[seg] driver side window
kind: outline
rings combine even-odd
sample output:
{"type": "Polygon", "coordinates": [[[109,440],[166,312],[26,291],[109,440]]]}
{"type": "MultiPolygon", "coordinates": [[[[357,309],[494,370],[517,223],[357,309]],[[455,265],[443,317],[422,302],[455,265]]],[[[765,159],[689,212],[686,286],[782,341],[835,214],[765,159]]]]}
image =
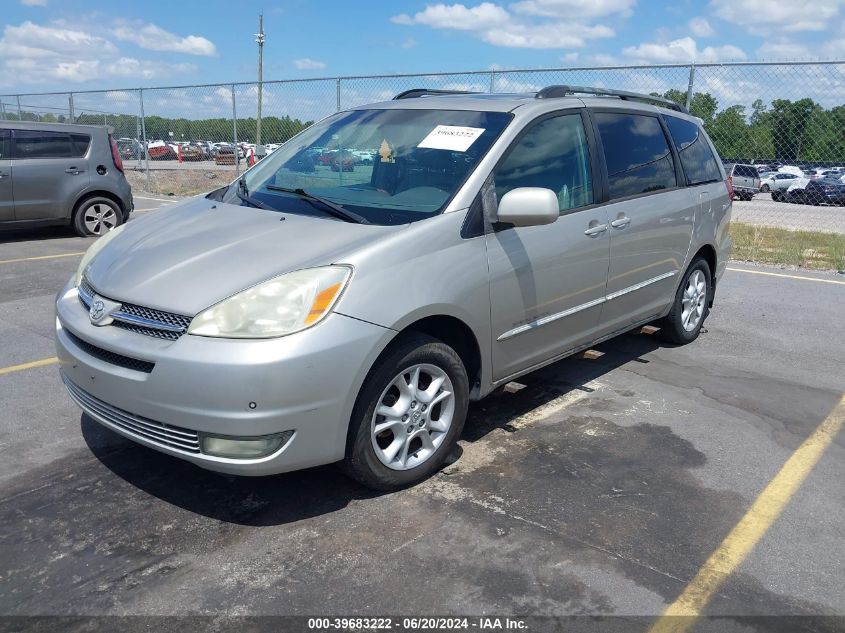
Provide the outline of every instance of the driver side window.
{"type": "Polygon", "coordinates": [[[516,143],[494,173],[496,192],[498,200],[510,190],[521,187],[540,187],[550,189],[557,195],[560,212],[593,204],[594,199],[588,145],[580,114],[566,114],[545,119],[533,125],[516,143]]]}

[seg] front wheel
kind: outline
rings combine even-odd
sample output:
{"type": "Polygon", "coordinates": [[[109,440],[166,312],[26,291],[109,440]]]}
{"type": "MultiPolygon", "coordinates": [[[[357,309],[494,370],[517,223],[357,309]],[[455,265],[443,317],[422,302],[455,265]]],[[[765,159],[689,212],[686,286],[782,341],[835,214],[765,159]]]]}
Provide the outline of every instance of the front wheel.
{"type": "Polygon", "coordinates": [[[660,328],[659,335],[666,341],[680,345],[690,343],[697,338],[708,314],[711,294],[712,278],[709,265],[705,259],[698,257],[691,263],[676,293],[671,310],[667,316],[658,323],[660,328]]]}
{"type": "Polygon", "coordinates": [[[361,389],[350,423],[350,442],[343,468],[348,474],[366,486],[380,490],[393,490],[416,483],[430,476],[442,466],[461,434],[468,407],[468,377],[461,359],[453,349],[439,340],[423,335],[413,335],[401,340],[374,366],[361,389]]]}
{"type": "Polygon", "coordinates": [[[766,193],[770,192],[770,188],[768,184],[764,184],[761,188],[761,192],[766,193]]]}

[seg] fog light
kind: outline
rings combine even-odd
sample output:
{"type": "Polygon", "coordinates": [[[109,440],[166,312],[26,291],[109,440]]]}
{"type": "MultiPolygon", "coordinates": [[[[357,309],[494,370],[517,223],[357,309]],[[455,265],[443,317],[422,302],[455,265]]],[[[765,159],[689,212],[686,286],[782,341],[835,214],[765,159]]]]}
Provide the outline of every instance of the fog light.
{"type": "Polygon", "coordinates": [[[254,459],[264,457],[275,452],[288,442],[293,435],[293,431],[287,431],[278,434],[248,438],[205,435],[201,435],[201,449],[203,453],[212,456],[236,459],[254,459]]]}

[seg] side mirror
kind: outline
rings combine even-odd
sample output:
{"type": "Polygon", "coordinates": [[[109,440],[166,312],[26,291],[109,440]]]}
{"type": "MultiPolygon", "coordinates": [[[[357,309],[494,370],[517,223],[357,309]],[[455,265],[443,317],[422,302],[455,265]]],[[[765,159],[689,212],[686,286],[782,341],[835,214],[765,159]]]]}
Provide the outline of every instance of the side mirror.
{"type": "Polygon", "coordinates": [[[556,194],[551,189],[532,187],[520,187],[507,192],[498,203],[497,221],[520,227],[551,224],[559,218],[559,202],[556,194]]]}

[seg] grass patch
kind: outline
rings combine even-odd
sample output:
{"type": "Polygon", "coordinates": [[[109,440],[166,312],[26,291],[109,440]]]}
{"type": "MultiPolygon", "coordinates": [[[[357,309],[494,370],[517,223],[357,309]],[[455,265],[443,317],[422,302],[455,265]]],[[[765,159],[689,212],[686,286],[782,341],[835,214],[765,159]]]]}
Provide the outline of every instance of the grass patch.
{"type": "Polygon", "coordinates": [[[733,221],[730,226],[730,234],[733,240],[732,259],[794,266],[808,269],[825,270],[845,270],[845,235],[840,234],[808,231],[796,231],[772,227],[762,227],[733,221]]]}

